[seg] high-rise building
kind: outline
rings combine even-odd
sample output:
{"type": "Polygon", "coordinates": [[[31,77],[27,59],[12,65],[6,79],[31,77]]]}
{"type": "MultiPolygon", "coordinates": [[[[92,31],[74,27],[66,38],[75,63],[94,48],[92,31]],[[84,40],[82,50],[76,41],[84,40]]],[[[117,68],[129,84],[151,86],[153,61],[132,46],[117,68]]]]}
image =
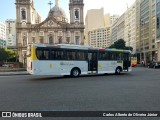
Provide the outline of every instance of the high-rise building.
{"type": "Polygon", "coordinates": [[[140,22],[141,24],[140,17],[140,0],[136,0],[136,49],[137,59],[139,63],[140,61],[140,22]]]}
{"type": "Polygon", "coordinates": [[[0,39],[0,48],[5,48],[6,46],[6,40],[4,40],[0,39]]]}
{"type": "Polygon", "coordinates": [[[125,27],[125,14],[123,14],[117,19],[116,20],[114,23],[113,25],[112,23],[112,32],[111,36],[112,40],[111,39],[111,44],[115,44],[113,43],[120,39],[123,39],[124,41],[125,27]]]}
{"type": "Polygon", "coordinates": [[[100,47],[105,48],[110,46],[110,37],[111,31],[110,27],[104,27],[102,28],[98,28],[94,30],[90,31],[89,32],[88,34],[89,38],[88,38],[90,42],[89,45],[93,47],[100,47]]]}
{"type": "Polygon", "coordinates": [[[155,41],[156,35],[156,1],[154,0],[140,0],[139,5],[140,3],[140,10],[139,25],[137,23],[137,26],[139,26],[139,32],[140,32],[139,37],[139,43],[137,47],[137,53],[139,53],[140,59],[140,60],[144,60],[146,62],[150,61],[157,58],[155,52],[156,54],[157,48],[157,46],[155,41]]]}
{"type": "Polygon", "coordinates": [[[1,22],[0,23],[0,39],[2,40],[6,40],[6,27],[5,23],[1,22]]]}
{"type": "Polygon", "coordinates": [[[15,48],[16,46],[16,21],[12,19],[9,19],[5,21],[6,27],[6,37],[7,47],[11,48],[15,48]]]}
{"type": "MultiPolygon", "coordinates": [[[[156,24],[155,22],[156,26],[155,30],[156,28],[156,39],[157,47],[157,51],[155,53],[155,59],[158,61],[160,61],[160,0],[156,0],[158,1],[154,0],[156,3],[156,13],[155,13],[156,15],[156,22],[155,20],[156,24]]],[[[155,11],[152,11],[154,12],[155,12],[155,11]]]]}
{"type": "Polygon", "coordinates": [[[85,44],[88,45],[89,45],[90,42],[88,38],[89,36],[88,37],[88,32],[98,28],[101,28],[105,26],[104,17],[104,9],[102,8],[100,9],[94,9],[88,10],[86,15],[85,22],[85,44]]]}
{"type": "Polygon", "coordinates": [[[117,41],[117,40],[122,39],[126,42],[126,46],[128,46],[129,48],[129,46],[133,48],[132,54],[136,53],[136,3],[134,3],[131,7],[126,10],[114,23],[112,26],[111,44],[112,44],[117,41]]]}
{"type": "Polygon", "coordinates": [[[126,46],[132,47],[133,49],[132,54],[135,54],[136,52],[136,2],[132,4],[131,7],[126,10],[125,15],[125,26],[124,24],[125,29],[124,32],[125,30],[124,35],[124,39],[126,43],[126,46]]]}
{"type": "Polygon", "coordinates": [[[104,19],[106,28],[107,27],[111,27],[116,20],[121,16],[117,15],[111,15],[108,13],[109,14],[105,14],[104,19]]]}

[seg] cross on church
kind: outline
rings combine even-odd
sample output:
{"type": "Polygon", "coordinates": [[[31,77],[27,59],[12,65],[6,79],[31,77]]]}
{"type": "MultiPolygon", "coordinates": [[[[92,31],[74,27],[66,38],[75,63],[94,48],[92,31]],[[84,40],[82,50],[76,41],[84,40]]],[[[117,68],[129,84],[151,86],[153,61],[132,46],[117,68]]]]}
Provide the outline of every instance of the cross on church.
{"type": "Polygon", "coordinates": [[[51,9],[51,5],[54,4],[50,1],[48,4],[50,5],[50,11],[51,9]]]}

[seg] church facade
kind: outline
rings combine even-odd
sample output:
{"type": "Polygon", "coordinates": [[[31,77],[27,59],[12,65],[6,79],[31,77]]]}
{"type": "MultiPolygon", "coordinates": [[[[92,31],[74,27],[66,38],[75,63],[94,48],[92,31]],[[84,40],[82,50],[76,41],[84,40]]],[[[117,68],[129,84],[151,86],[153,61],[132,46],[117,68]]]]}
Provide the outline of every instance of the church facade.
{"type": "Polygon", "coordinates": [[[84,43],[84,13],[83,8],[84,10],[84,5],[83,0],[69,0],[70,21],[69,23],[68,20],[63,9],[59,7],[59,0],[55,0],[55,7],[51,8],[48,14],[48,16],[45,20],[41,22],[41,18],[39,14],[36,11],[34,7],[34,0],[16,0],[16,19],[17,17],[16,28],[17,44],[19,56],[19,61],[23,63],[25,63],[26,59],[27,47],[28,44],[36,43],[51,44],[51,45],[58,44],[74,44],[79,45],[79,44],[83,45],[84,43]]]}

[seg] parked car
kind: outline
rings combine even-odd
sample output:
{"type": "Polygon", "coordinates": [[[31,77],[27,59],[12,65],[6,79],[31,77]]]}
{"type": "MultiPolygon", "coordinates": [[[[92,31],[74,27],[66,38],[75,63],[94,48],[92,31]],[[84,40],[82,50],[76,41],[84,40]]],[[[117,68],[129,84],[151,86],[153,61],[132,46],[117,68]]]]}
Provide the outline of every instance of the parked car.
{"type": "Polygon", "coordinates": [[[157,62],[153,61],[148,64],[148,68],[160,68],[160,62],[157,62]]]}

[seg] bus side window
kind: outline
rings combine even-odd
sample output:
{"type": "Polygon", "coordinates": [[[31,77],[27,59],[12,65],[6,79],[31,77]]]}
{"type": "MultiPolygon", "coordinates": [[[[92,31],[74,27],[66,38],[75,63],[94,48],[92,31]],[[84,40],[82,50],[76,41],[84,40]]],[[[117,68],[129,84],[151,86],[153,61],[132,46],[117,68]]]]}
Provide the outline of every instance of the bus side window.
{"type": "Polygon", "coordinates": [[[44,50],[43,53],[44,60],[48,60],[49,58],[49,50],[44,50]]]}
{"type": "Polygon", "coordinates": [[[122,60],[122,53],[118,52],[115,52],[115,59],[118,60],[122,60]]]}
{"type": "Polygon", "coordinates": [[[54,60],[55,58],[55,51],[53,50],[51,50],[50,56],[51,60],[54,60]]]}
{"type": "Polygon", "coordinates": [[[108,58],[107,53],[105,52],[99,52],[99,60],[107,60],[108,58]]]}
{"type": "Polygon", "coordinates": [[[109,56],[109,60],[114,60],[114,56],[115,58],[114,53],[115,52],[108,52],[109,56]]]}
{"type": "Polygon", "coordinates": [[[76,54],[76,59],[79,60],[85,60],[86,58],[86,56],[85,51],[77,51],[76,54]]]}
{"type": "Polygon", "coordinates": [[[67,60],[76,60],[76,51],[74,50],[69,50],[66,52],[66,56],[67,60]]]}
{"type": "Polygon", "coordinates": [[[109,56],[108,52],[105,52],[105,60],[109,60],[109,56]]]}

